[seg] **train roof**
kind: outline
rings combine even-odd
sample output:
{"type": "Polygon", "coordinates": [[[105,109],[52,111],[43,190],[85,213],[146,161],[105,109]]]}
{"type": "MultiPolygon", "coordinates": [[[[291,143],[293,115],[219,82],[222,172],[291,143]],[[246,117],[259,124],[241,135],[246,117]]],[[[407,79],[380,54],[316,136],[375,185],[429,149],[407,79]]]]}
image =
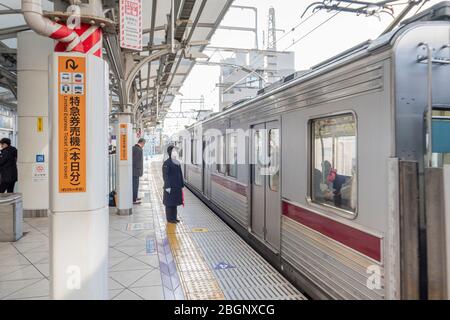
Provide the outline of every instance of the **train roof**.
{"type": "Polygon", "coordinates": [[[282,90],[312,78],[329,69],[336,68],[342,64],[358,59],[392,43],[392,40],[409,26],[414,23],[429,21],[446,21],[450,20],[450,1],[443,1],[431,7],[416,15],[401,22],[400,26],[396,29],[379,37],[374,40],[367,40],[336,55],[314,66],[307,70],[299,71],[295,72],[272,84],[259,90],[255,97],[243,99],[239,100],[228,106],[221,112],[213,113],[208,117],[188,127],[194,127],[202,123],[225,115],[252,103],[261,100],[282,90]]]}

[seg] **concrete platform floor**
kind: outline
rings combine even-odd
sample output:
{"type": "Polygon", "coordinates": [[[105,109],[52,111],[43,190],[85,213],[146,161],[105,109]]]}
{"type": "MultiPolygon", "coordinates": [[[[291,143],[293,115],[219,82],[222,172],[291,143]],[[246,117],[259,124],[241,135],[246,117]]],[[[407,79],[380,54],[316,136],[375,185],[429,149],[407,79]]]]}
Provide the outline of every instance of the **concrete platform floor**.
{"type": "MultiPolygon", "coordinates": [[[[247,300],[270,299],[305,299],[302,295],[198,199],[190,191],[185,190],[186,207],[179,207],[179,216],[182,221],[178,224],[166,224],[162,200],[161,157],[155,157],[147,162],[140,186],[140,194],[144,203],[134,207],[134,214],[130,216],[117,216],[114,209],[110,209],[109,266],[109,298],[115,300],[134,299],[140,300],[177,299],[240,299],[247,300]]],[[[0,243],[0,299],[49,299],[49,218],[30,218],[24,220],[24,237],[15,243],[0,243]]]]}

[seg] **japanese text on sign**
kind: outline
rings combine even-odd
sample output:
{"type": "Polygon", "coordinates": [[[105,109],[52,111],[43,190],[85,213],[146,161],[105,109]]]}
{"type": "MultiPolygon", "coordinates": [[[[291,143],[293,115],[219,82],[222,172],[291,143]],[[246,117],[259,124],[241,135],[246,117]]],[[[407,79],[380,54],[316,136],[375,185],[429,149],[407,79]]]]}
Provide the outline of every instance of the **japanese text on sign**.
{"type": "Polygon", "coordinates": [[[125,161],[128,159],[128,155],[127,153],[128,149],[127,128],[127,124],[120,124],[120,159],[121,161],[125,161]]]}
{"type": "Polygon", "coordinates": [[[86,99],[85,84],[86,77],[85,73],[86,65],[84,57],[64,57],[60,56],[58,62],[59,84],[58,106],[59,110],[58,127],[59,143],[58,141],[59,164],[59,192],[63,193],[82,192],[86,192],[86,99]]]}
{"type": "Polygon", "coordinates": [[[141,0],[120,0],[120,46],[123,48],[141,51],[142,49],[142,5],[141,0]]]}

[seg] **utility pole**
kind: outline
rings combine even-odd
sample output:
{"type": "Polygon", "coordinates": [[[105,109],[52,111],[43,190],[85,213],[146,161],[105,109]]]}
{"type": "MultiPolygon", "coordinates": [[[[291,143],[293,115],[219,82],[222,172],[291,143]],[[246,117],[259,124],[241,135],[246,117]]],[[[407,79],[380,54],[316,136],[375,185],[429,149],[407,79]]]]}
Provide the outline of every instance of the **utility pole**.
{"type": "Polygon", "coordinates": [[[268,23],[268,27],[267,36],[268,37],[267,44],[267,50],[272,50],[276,51],[276,30],[275,11],[274,7],[271,6],[269,9],[268,23]]]}

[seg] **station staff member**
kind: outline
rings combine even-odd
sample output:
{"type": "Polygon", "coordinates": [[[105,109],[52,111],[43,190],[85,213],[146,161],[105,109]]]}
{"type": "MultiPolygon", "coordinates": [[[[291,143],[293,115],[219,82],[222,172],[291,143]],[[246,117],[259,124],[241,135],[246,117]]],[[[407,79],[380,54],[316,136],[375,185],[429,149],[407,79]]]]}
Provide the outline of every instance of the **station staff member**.
{"type": "Polygon", "coordinates": [[[143,149],[147,140],[140,138],[137,144],[133,146],[132,151],[132,164],[133,186],[133,204],[140,204],[140,199],[138,198],[139,180],[143,173],[143,149]]]}
{"type": "Polygon", "coordinates": [[[9,193],[13,193],[15,184],[18,178],[17,163],[17,149],[11,145],[11,140],[7,138],[2,138],[0,141],[1,152],[0,157],[0,193],[4,193],[6,191],[9,193]]]}
{"type": "Polygon", "coordinates": [[[167,150],[168,155],[168,159],[164,161],[162,169],[163,174],[164,186],[163,204],[165,205],[166,211],[166,218],[169,223],[176,223],[180,221],[177,217],[177,206],[182,205],[183,203],[183,199],[182,188],[184,187],[184,183],[182,174],[181,165],[178,159],[178,152],[176,146],[170,145],[167,150]]]}

